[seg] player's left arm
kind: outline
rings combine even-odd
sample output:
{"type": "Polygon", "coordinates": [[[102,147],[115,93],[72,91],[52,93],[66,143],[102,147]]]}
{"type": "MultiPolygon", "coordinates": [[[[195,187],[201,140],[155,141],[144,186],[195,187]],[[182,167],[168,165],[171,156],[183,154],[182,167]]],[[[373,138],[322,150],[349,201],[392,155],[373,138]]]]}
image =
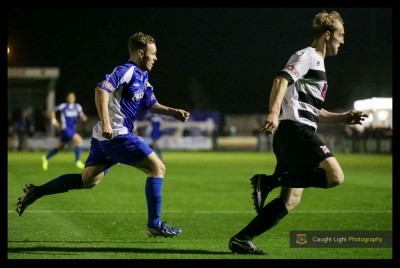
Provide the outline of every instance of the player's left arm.
{"type": "Polygon", "coordinates": [[[87,117],[86,114],[82,114],[80,117],[81,120],[85,122],[87,121],[87,117]]]}
{"type": "Polygon", "coordinates": [[[340,123],[352,125],[358,124],[361,125],[363,121],[369,116],[361,111],[353,110],[343,113],[336,113],[328,111],[324,109],[321,109],[319,117],[319,122],[324,123],[340,123]]]}
{"type": "Polygon", "coordinates": [[[163,105],[157,102],[158,103],[153,104],[149,109],[151,112],[164,115],[170,116],[180,121],[184,122],[188,120],[190,115],[190,113],[184,110],[170,107],[163,105]]]}
{"type": "Polygon", "coordinates": [[[76,103],[76,108],[78,112],[79,119],[80,119],[85,122],[87,121],[87,117],[83,111],[82,106],[78,103],[76,103]]]}

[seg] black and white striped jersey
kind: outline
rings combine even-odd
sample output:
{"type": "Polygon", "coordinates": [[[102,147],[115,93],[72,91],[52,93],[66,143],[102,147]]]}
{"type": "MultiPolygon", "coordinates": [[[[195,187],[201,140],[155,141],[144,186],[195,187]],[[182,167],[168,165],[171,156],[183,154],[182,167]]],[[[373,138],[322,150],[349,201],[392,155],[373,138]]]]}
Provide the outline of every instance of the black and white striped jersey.
{"type": "Polygon", "coordinates": [[[327,90],[327,79],[325,71],[324,60],[315,50],[315,48],[308,47],[294,53],[290,58],[286,65],[279,75],[289,81],[288,87],[282,103],[282,108],[279,120],[290,120],[309,125],[317,129],[319,114],[323,104],[327,90]]]}

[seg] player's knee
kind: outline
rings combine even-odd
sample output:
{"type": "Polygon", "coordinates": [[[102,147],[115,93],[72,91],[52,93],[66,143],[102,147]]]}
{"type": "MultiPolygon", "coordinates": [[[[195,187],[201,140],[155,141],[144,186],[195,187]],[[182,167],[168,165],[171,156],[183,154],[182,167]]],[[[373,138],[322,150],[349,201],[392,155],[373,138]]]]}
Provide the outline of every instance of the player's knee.
{"type": "Polygon", "coordinates": [[[85,189],[90,189],[97,185],[101,180],[103,176],[104,175],[99,174],[99,175],[92,177],[83,176],[82,181],[82,188],[85,189]]]}
{"type": "Polygon", "coordinates": [[[285,201],[285,205],[288,211],[290,211],[292,210],[300,204],[301,198],[301,194],[291,194],[285,201]]]}
{"type": "Polygon", "coordinates": [[[166,170],[166,168],[163,162],[159,161],[154,167],[152,171],[151,172],[153,176],[158,177],[159,177],[163,178],[165,174],[166,170]]]}
{"type": "Polygon", "coordinates": [[[344,181],[344,175],[342,171],[340,170],[333,172],[331,176],[329,176],[328,181],[328,187],[334,187],[339,185],[343,183],[344,181]]]}

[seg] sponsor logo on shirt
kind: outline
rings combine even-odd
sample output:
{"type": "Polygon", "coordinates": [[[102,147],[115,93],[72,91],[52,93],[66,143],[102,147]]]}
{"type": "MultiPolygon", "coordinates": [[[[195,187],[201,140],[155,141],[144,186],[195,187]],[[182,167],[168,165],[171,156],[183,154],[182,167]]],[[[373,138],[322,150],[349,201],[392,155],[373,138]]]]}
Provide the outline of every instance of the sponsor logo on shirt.
{"type": "Polygon", "coordinates": [[[102,87],[107,89],[112,92],[115,90],[115,89],[112,84],[107,81],[104,80],[102,83],[102,87]]]}
{"type": "Polygon", "coordinates": [[[324,146],[320,146],[320,147],[324,154],[330,153],[330,151],[326,145],[322,145],[324,146]]]}
{"type": "Polygon", "coordinates": [[[296,77],[299,77],[300,75],[298,71],[297,71],[293,65],[290,64],[285,67],[285,68],[288,72],[296,77]]]}
{"type": "Polygon", "coordinates": [[[144,95],[144,91],[140,91],[136,93],[135,93],[132,98],[133,101],[138,101],[142,99],[144,95]]]}

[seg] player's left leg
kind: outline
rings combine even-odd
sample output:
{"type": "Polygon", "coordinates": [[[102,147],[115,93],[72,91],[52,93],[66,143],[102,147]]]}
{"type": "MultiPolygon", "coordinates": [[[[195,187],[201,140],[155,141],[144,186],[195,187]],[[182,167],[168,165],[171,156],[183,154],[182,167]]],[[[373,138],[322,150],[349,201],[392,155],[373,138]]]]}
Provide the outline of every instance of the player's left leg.
{"type": "Polygon", "coordinates": [[[23,194],[18,199],[16,212],[21,216],[25,209],[30,205],[40,198],[47,195],[57,194],[67,192],[73,189],[87,189],[91,188],[97,184],[101,179],[104,175],[105,166],[93,166],[89,167],[86,167],[82,174],[65,174],[58,177],[40,186],[36,186],[32,184],[27,184],[23,190],[23,194]]]}
{"type": "Polygon", "coordinates": [[[273,142],[273,147],[277,160],[277,169],[280,165],[278,172],[276,169],[273,175],[267,176],[262,174],[254,176],[251,180],[253,191],[253,202],[257,211],[260,211],[269,192],[276,187],[297,188],[306,188],[310,187],[323,188],[328,188],[336,186],[342,183],[344,179],[343,171],[336,159],[321,139],[316,135],[314,130],[307,126],[296,125],[291,123],[282,123],[275,134],[273,142]],[[301,133],[294,136],[292,133],[301,133]]]}
{"type": "Polygon", "coordinates": [[[16,211],[21,216],[26,208],[38,199],[44,196],[49,195],[67,192],[73,189],[89,189],[98,184],[99,182],[107,172],[110,167],[115,163],[105,155],[99,146],[97,139],[92,139],[91,148],[86,165],[87,165],[81,174],[64,174],[40,186],[36,186],[32,184],[27,184],[22,195],[18,199],[16,211]]]}
{"type": "Polygon", "coordinates": [[[82,151],[83,141],[82,137],[77,133],[74,133],[73,137],[72,138],[72,143],[74,147],[75,157],[75,164],[77,168],[82,169],[84,168],[84,164],[81,160],[81,155],[82,151]]]}

